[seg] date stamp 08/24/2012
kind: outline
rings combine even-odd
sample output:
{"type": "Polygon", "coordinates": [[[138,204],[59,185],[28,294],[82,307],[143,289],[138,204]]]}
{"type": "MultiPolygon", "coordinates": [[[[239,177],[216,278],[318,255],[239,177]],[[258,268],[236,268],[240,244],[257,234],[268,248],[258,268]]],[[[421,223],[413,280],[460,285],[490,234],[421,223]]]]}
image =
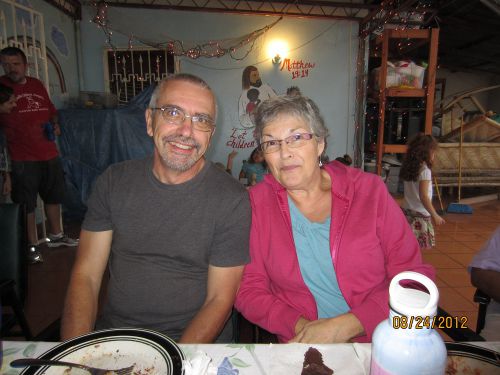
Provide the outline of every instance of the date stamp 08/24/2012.
{"type": "Polygon", "coordinates": [[[465,316],[426,316],[392,316],[392,328],[397,329],[467,329],[468,318],[465,316]]]}

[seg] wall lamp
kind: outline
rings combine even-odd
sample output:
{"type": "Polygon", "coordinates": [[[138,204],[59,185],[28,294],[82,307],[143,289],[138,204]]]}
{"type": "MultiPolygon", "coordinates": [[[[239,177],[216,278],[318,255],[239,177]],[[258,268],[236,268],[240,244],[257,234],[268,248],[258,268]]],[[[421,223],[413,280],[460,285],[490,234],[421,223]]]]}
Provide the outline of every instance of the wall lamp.
{"type": "Polygon", "coordinates": [[[267,46],[267,57],[271,60],[274,65],[277,65],[281,63],[283,59],[287,57],[289,48],[288,49],[288,44],[286,41],[279,39],[273,39],[267,46]]]}

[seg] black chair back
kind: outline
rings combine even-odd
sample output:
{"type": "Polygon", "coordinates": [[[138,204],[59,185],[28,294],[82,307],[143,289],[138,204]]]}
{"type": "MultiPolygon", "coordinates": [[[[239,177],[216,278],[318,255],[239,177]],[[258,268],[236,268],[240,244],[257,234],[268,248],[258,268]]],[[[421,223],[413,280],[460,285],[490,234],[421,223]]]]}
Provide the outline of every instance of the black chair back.
{"type": "Polygon", "coordinates": [[[7,337],[16,337],[20,335],[24,336],[26,340],[31,340],[33,336],[26,318],[23,307],[26,293],[27,279],[27,244],[26,217],[24,207],[19,204],[0,204],[0,294],[2,307],[9,306],[12,310],[14,314],[8,314],[2,311],[1,332],[0,339],[7,337]],[[21,331],[12,331],[16,326],[20,327],[21,331]]]}
{"type": "Polygon", "coordinates": [[[20,301],[24,301],[26,293],[27,279],[27,244],[26,217],[23,205],[13,203],[0,204],[0,280],[13,280],[16,287],[16,291],[20,301]]]}

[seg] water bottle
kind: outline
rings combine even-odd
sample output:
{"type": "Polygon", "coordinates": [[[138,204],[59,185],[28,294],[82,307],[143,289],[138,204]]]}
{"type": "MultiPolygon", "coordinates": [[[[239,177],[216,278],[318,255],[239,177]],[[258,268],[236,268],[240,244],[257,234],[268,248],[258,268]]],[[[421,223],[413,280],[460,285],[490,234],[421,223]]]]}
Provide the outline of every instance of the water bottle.
{"type": "Polygon", "coordinates": [[[43,129],[46,137],[49,141],[55,141],[55,136],[54,127],[52,123],[48,122],[43,125],[43,129]]]}
{"type": "Polygon", "coordinates": [[[447,362],[447,351],[442,338],[433,328],[436,322],[436,317],[439,295],[438,289],[432,280],[421,274],[409,271],[400,273],[392,279],[389,289],[390,311],[389,318],[381,322],[374,331],[372,342],[372,350],[370,375],[400,374],[409,375],[444,375],[447,362]],[[426,287],[429,293],[409,287],[405,288],[399,284],[403,280],[416,281],[426,287]]]}

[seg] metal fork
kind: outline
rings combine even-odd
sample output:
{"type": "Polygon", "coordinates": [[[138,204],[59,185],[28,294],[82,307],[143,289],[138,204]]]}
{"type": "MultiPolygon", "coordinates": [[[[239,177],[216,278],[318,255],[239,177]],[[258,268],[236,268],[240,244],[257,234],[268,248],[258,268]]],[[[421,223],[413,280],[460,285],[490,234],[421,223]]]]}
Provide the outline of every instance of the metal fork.
{"type": "Polygon", "coordinates": [[[60,366],[77,368],[82,369],[88,371],[90,375],[131,375],[134,367],[134,365],[118,369],[107,369],[97,368],[85,365],[74,363],[55,360],[42,359],[34,358],[21,358],[23,359],[18,359],[11,362],[9,366],[16,368],[16,367],[37,366],[60,366]]]}

